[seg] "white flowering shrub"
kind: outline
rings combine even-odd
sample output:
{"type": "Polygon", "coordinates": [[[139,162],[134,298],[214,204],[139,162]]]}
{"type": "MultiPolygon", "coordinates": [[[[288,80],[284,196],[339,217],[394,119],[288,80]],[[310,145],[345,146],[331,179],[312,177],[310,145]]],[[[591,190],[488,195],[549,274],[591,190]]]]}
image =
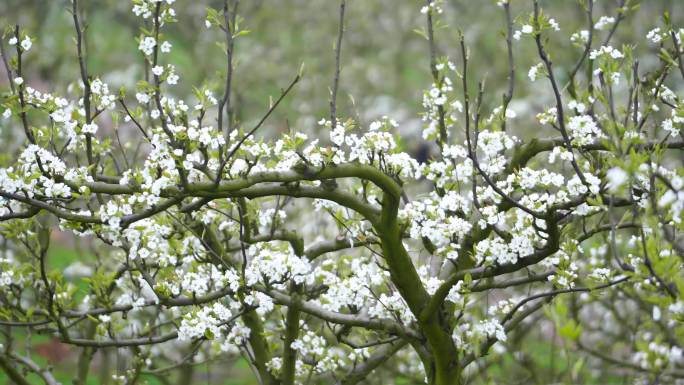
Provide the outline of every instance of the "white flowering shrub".
{"type": "MultiPolygon", "coordinates": [[[[614,15],[595,15],[593,0],[578,1],[587,19],[586,30],[568,31],[533,0],[514,17],[508,0],[501,0],[504,57],[509,69],[504,97],[484,87],[484,71],[470,67],[466,35],[455,46],[457,60],[440,55],[434,31],[450,8],[441,0],[415,4],[416,18],[424,18],[432,84],[422,94],[422,138],[433,145],[431,156],[420,160],[405,151],[396,130],[403,123],[386,116],[367,125],[336,115],[345,4],[342,0],[329,116],[320,119],[317,138],[294,129],[273,140],[262,139],[259,130],[304,74],[300,71],[252,127],[236,118],[231,102],[235,41],[248,32],[242,27],[237,0],[226,0],[222,8],[208,10],[205,27],[222,31],[227,66],[219,78],[220,88],[200,87],[183,98],[173,90],[184,76],[168,59],[173,46],[163,31],[179,19],[172,0],[133,0],[131,7],[143,26],[135,45],[146,62],[146,72],[134,89],[112,90],[102,75],[89,72],[77,2],[71,0],[79,76],[61,95],[52,84],[39,90],[25,74],[36,43],[27,31],[12,27],[3,34],[2,57],[10,80],[0,96],[4,121],[24,136],[13,162],[0,169],[0,230],[5,247],[0,255],[0,325],[48,334],[81,351],[74,383],[84,385],[96,351],[116,347],[129,357],[113,380],[133,385],[146,373],[163,373],[192,364],[242,356],[260,384],[387,383],[387,376],[401,376],[420,384],[461,384],[485,370],[492,357],[524,349],[514,343],[544,318],[553,323],[569,348],[599,366],[603,363],[657,382],[684,378],[683,222],[684,196],[683,139],[684,103],[679,95],[684,87],[683,29],[673,25],[668,15],[641,40],[614,47],[613,34],[636,9],[634,2],[622,0],[614,15]],[[100,252],[63,271],[49,268],[50,233],[57,231],[90,240],[100,252]],[[516,98],[542,99],[547,106],[536,111],[514,111],[516,98]],[[573,63],[554,63],[555,44],[576,50],[573,63]],[[138,136],[135,153],[121,143],[119,132],[138,136]],[[636,57],[636,45],[656,46],[650,57],[636,57]],[[534,47],[536,58],[517,57],[519,45],[534,47]],[[533,82],[531,95],[517,95],[519,81],[533,82]],[[83,296],[70,277],[81,274],[87,287],[83,296]]],[[[13,348],[12,334],[3,334],[0,367],[16,384],[28,384],[25,374],[32,371],[49,384],[55,384],[53,374],[13,348]]]]}

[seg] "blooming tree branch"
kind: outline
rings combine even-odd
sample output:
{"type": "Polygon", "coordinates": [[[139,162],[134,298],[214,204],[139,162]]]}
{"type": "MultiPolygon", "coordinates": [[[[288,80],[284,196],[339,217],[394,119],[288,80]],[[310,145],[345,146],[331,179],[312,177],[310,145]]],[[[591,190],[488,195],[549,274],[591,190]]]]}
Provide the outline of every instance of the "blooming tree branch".
{"type": "MultiPolygon", "coordinates": [[[[95,351],[110,347],[124,348],[131,359],[120,383],[133,384],[143,373],[161,373],[226,356],[245,358],[261,384],[296,384],[311,379],[349,385],[380,378],[396,367],[403,376],[433,385],[462,384],[469,369],[514,346],[508,336],[526,332],[542,316],[554,323],[571,346],[635,372],[681,378],[682,366],[682,222],[684,175],[682,164],[684,110],[674,67],[681,67],[683,29],[676,29],[669,18],[646,38],[659,47],[658,63],[640,70],[635,47],[610,47],[620,21],[624,25],[630,1],[620,3],[617,18],[597,15],[593,1],[581,1],[588,28],[564,38],[560,25],[533,0],[527,18],[514,16],[508,0],[497,1],[505,12],[506,90],[492,97],[471,59],[467,30],[459,34],[460,65],[438,55],[436,35],[449,8],[440,0],[427,0],[415,17],[424,17],[432,85],[422,94],[422,138],[437,148],[434,157],[419,162],[398,143],[397,121],[385,116],[368,124],[338,118],[336,103],[346,8],[357,5],[341,1],[329,119],[322,119],[330,146],[295,129],[272,140],[259,131],[302,78],[302,70],[249,128],[238,120],[232,101],[237,42],[245,33],[236,0],[224,0],[221,10],[209,9],[206,26],[220,31],[226,54],[217,99],[211,86],[197,87],[193,95],[181,98],[172,90],[181,78],[167,58],[174,44],[166,40],[165,28],[178,19],[173,0],[133,0],[133,13],[147,24],[136,41],[150,73],[132,89],[113,94],[106,83],[86,65],[82,15],[75,0],[71,4],[81,89],[78,96],[36,90],[21,61],[33,41],[17,27],[4,39],[16,49],[0,51],[12,83],[0,96],[6,119],[25,133],[25,139],[11,163],[0,168],[0,233],[6,245],[0,254],[0,325],[40,331],[81,349],[76,382],[85,383],[95,351]],[[50,234],[55,229],[87,240],[98,253],[78,261],[87,289],[79,291],[67,272],[51,268],[50,234]],[[606,351],[632,355],[625,361],[586,347],[597,339],[615,335],[632,338],[609,345],[606,351]],[[575,46],[567,80],[557,72],[557,45],[575,46]],[[142,135],[140,156],[127,157],[118,130],[142,135]],[[640,325],[623,322],[601,323],[586,314],[602,313],[629,318],[624,312],[641,312],[640,325]],[[526,93],[548,106],[533,115],[516,110],[516,101],[526,93]],[[530,59],[536,62],[528,71],[529,85],[516,77],[517,69],[530,59]],[[517,54],[521,43],[535,48],[536,59],[517,54]],[[478,80],[477,96],[469,91],[473,76],[478,80]],[[170,349],[188,353],[173,358],[170,349]],[[488,307],[490,295],[500,301],[488,307]]],[[[52,374],[11,349],[12,335],[6,335],[0,365],[15,383],[28,383],[20,368],[24,366],[52,384],[52,374]]]]}

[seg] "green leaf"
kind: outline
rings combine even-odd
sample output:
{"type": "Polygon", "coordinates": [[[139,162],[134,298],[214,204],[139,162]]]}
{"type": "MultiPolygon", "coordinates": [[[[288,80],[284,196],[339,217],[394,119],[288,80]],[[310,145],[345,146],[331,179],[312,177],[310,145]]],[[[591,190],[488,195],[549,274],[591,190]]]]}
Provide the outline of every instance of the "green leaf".
{"type": "Polygon", "coordinates": [[[425,40],[429,40],[427,33],[422,29],[414,29],[413,32],[414,32],[425,39],[425,40]]]}
{"type": "Polygon", "coordinates": [[[210,329],[205,329],[204,335],[207,339],[212,340],[215,338],[214,334],[212,333],[210,329]]]}
{"type": "Polygon", "coordinates": [[[559,334],[563,337],[570,340],[574,341],[578,339],[581,334],[582,329],[581,325],[577,324],[574,320],[570,320],[564,324],[559,330],[559,334]]]}

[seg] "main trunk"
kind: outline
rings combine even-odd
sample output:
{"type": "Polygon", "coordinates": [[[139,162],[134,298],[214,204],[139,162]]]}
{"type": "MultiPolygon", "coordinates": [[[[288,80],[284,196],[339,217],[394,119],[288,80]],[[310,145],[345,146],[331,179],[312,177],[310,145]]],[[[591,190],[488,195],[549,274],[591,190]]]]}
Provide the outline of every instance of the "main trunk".
{"type": "Polygon", "coordinates": [[[428,384],[433,385],[461,385],[461,370],[458,353],[455,345],[450,335],[438,319],[433,319],[426,322],[421,322],[421,329],[427,340],[425,348],[429,353],[424,362],[428,384]]]}
{"type": "Polygon", "coordinates": [[[457,362],[455,358],[452,360],[447,358],[445,359],[436,359],[433,364],[434,366],[433,379],[428,378],[430,385],[461,385],[461,370],[457,362]]]}
{"type": "Polygon", "coordinates": [[[388,265],[392,281],[416,318],[421,332],[426,339],[424,348],[427,352],[422,357],[425,367],[429,385],[452,385],[461,383],[457,348],[452,338],[452,328],[440,311],[424,320],[421,315],[425,307],[430,301],[431,296],[427,292],[416,270],[412,260],[403,244],[401,232],[397,220],[397,212],[400,198],[387,193],[383,197],[383,208],[380,221],[376,227],[381,240],[381,246],[384,257],[388,265]]]}

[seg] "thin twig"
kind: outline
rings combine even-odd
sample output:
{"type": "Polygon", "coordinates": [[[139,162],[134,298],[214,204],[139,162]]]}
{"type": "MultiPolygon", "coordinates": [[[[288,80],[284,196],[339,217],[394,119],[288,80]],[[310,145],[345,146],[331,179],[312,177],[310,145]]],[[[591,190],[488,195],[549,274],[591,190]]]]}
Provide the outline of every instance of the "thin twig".
{"type": "MultiPolygon", "coordinates": [[[[442,81],[439,76],[439,72],[437,68],[437,52],[436,43],[434,35],[434,30],[432,14],[432,10],[430,6],[433,0],[426,0],[426,5],[429,9],[426,13],[427,29],[427,33],[429,45],[430,64],[430,68],[433,79],[434,86],[438,88],[441,92],[442,81]]],[[[445,111],[443,105],[438,105],[438,111],[440,135],[438,142],[440,149],[447,141],[447,134],[445,118],[445,111]]]]}
{"type": "Polygon", "coordinates": [[[136,126],[143,135],[148,142],[152,141],[151,140],[149,136],[146,132],[145,130],[135,118],[130,111],[126,105],[122,97],[119,101],[128,116],[131,120],[136,126]]]}
{"type": "Polygon", "coordinates": [[[594,31],[593,8],[594,4],[594,0],[589,0],[587,7],[587,14],[588,34],[587,41],[585,45],[583,53],[581,57],[575,65],[573,69],[569,75],[569,85],[568,89],[572,96],[576,98],[575,83],[575,77],[584,62],[588,56],[592,46],[594,31]]]}
{"type": "Polygon", "coordinates": [[[297,74],[287,88],[281,92],[281,94],[274,104],[272,105],[266,113],[254,127],[234,146],[221,164],[218,171],[215,182],[217,183],[219,182],[224,169],[226,165],[232,157],[239,149],[241,145],[259,129],[284,98],[287,96],[294,86],[298,83],[301,78],[301,74],[297,74]]]}
{"type": "MultiPolygon", "coordinates": [[[[25,134],[27,138],[31,144],[36,144],[35,138],[29,127],[26,111],[26,104],[24,94],[25,84],[25,80],[18,85],[18,92],[21,109],[20,115],[25,134]]],[[[23,79],[22,60],[22,50],[21,46],[18,41],[20,40],[20,29],[19,25],[15,25],[15,37],[17,40],[16,48],[17,66],[17,70],[16,72],[18,77],[23,79]]]]}
{"type": "Polygon", "coordinates": [[[234,37],[237,16],[238,0],[224,0],[223,12],[225,25],[226,53],[227,54],[226,67],[226,79],[224,87],[224,93],[222,98],[218,107],[218,126],[219,132],[223,132],[223,116],[225,107],[226,121],[226,130],[225,134],[227,140],[231,129],[232,119],[231,112],[231,93],[233,73],[234,37]],[[229,5],[229,2],[232,2],[232,9],[229,5]]]}
{"type": "Polygon", "coordinates": [[[341,52],[344,30],[344,20],[346,4],[346,0],[341,0],[340,3],[339,20],[337,41],[335,47],[335,70],[331,92],[330,105],[330,113],[331,129],[335,129],[337,125],[337,94],[339,85],[341,61],[341,52]]]}
{"type": "Polygon", "coordinates": [[[506,121],[505,117],[508,106],[513,97],[515,85],[515,67],[512,42],[513,26],[512,18],[510,8],[510,2],[506,1],[503,5],[505,11],[507,27],[506,28],[506,41],[508,60],[508,89],[503,98],[503,115],[504,117],[501,130],[506,131],[506,121]]]}
{"type": "MultiPolygon", "coordinates": [[[[534,17],[535,39],[539,56],[545,65],[547,72],[547,76],[551,84],[555,98],[558,118],[559,129],[564,140],[566,150],[573,154],[574,154],[570,139],[566,129],[565,122],[564,109],[560,90],[556,81],[553,71],[552,63],[547,54],[542,43],[541,37],[539,18],[540,17],[539,10],[538,0],[534,0],[534,17]]],[[[588,184],[573,155],[571,163],[581,182],[585,185],[588,184]]]]}
{"type": "MultiPolygon", "coordinates": [[[[86,123],[90,124],[92,119],[91,114],[91,91],[90,82],[87,69],[87,65],[83,50],[83,31],[78,14],[78,0],[72,0],[72,14],[74,26],[76,34],[77,53],[81,78],[84,87],[83,96],[83,102],[85,113],[86,123]]],[[[86,132],[86,154],[89,166],[90,165],[94,164],[92,144],[92,134],[86,132]]],[[[93,174],[96,170],[92,170],[93,174]]]]}
{"type": "Polygon", "coordinates": [[[8,79],[8,83],[13,94],[16,92],[15,87],[13,80],[11,67],[9,65],[7,57],[7,54],[5,50],[3,42],[0,39],[0,58],[1,58],[6,71],[6,74],[8,79]]]}

